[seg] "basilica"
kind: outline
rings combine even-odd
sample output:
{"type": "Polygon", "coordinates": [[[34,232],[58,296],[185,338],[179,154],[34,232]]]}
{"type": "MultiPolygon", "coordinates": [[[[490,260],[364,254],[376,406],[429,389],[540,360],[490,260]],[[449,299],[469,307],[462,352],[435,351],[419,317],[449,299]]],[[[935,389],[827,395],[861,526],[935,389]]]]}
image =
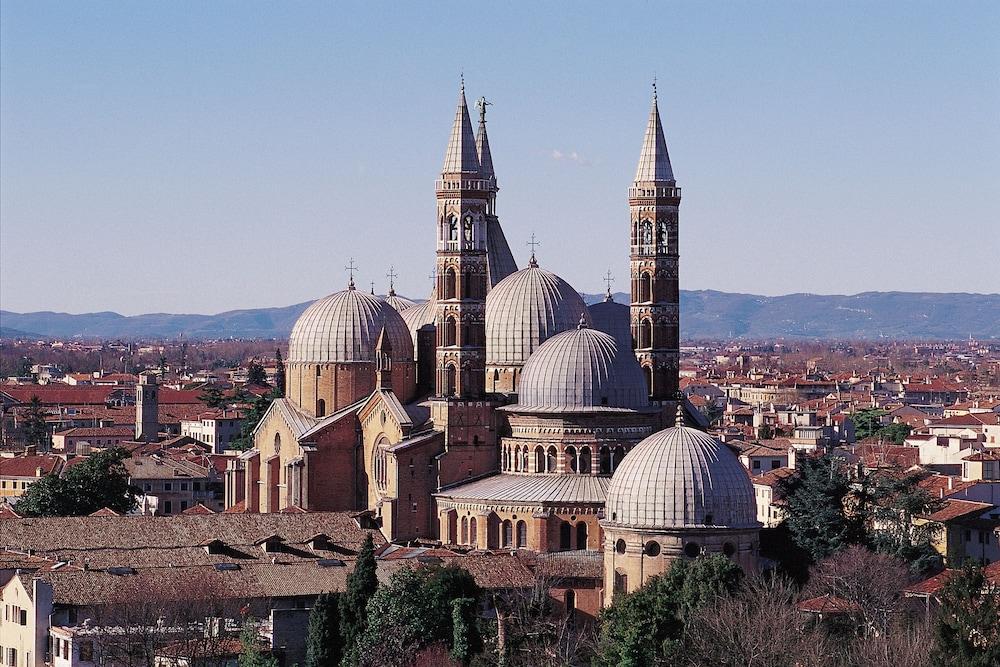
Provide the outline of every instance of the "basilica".
{"type": "Polygon", "coordinates": [[[631,304],[617,304],[611,297],[587,307],[577,290],[532,255],[525,269],[517,268],[496,212],[498,185],[487,134],[485,99],[478,104],[478,127],[474,127],[462,86],[440,176],[435,182],[436,281],[428,300],[417,305],[394,294],[379,297],[353,285],[312,303],[297,321],[290,335],[285,398],[275,400],[254,433],[254,444],[226,473],[226,505],[249,512],[316,510],[352,511],[374,523],[389,541],[438,543],[475,550],[523,550],[538,554],[587,553],[600,570],[595,587],[601,605],[611,599],[601,591],[633,590],[677,559],[720,552],[750,570],[756,566],[758,531],[751,481],[732,451],[704,432],[701,418],[678,394],[679,333],[678,220],[681,191],[674,178],[655,93],[633,183],[627,193],[630,246],[631,304]]]}

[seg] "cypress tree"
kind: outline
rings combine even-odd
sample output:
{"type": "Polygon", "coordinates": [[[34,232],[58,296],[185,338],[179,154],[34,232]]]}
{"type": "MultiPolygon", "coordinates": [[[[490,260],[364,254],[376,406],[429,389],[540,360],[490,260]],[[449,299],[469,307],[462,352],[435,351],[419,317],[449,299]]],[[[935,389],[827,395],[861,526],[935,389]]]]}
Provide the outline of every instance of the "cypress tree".
{"type": "Polygon", "coordinates": [[[356,660],[356,652],[357,645],[367,626],[367,605],[377,588],[376,566],[373,537],[369,533],[359,553],[354,571],[347,578],[346,589],[339,601],[340,615],[340,629],[344,654],[348,656],[346,663],[353,664],[356,660]]]}
{"type": "Polygon", "coordinates": [[[468,663],[473,653],[477,638],[476,633],[475,621],[476,599],[465,597],[451,600],[453,631],[453,636],[451,654],[452,658],[464,665],[468,663]]]}
{"type": "Polygon", "coordinates": [[[339,594],[322,593],[318,597],[310,612],[307,634],[306,654],[305,667],[336,667],[341,661],[341,642],[339,622],[339,594]]]}
{"type": "Polygon", "coordinates": [[[47,451],[51,445],[51,439],[45,419],[46,413],[38,396],[34,395],[30,400],[29,407],[26,413],[24,430],[27,445],[36,447],[38,451],[47,451]]]}
{"type": "Polygon", "coordinates": [[[933,655],[934,664],[939,665],[970,667],[985,667],[1000,664],[1000,593],[984,574],[982,566],[972,559],[968,559],[962,569],[949,578],[940,593],[941,606],[937,626],[937,645],[933,655]]]}
{"type": "Polygon", "coordinates": [[[285,367],[280,349],[278,347],[275,354],[276,365],[275,384],[273,392],[275,398],[283,398],[285,394],[286,382],[285,367]]]}

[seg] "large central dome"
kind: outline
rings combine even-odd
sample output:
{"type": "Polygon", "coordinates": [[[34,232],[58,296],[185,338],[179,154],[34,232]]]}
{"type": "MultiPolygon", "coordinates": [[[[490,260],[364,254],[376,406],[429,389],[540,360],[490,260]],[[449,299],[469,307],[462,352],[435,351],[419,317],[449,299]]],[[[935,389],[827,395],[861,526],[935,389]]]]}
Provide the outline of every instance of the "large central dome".
{"type": "Polygon", "coordinates": [[[734,528],[758,528],[754,492],[746,470],[728,447],[709,435],[696,429],[680,426],[665,429],[646,438],[627,454],[613,476],[605,508],[605,521],[610,524],[640,529],[659,530],[711,526],[734,528]]]}
{"type": "Polygon", "coordinates": [[[384,325],[392,348],[393,359],[397,361],[413,360],[413,346],[407,326],[398,312],[387,302],[352,287],[317,300],[304,311],[293,327],[289,342],[289,362],[321,363],[338,362],[369,362],[375,360],[374,347],[384,325]]]}
{"type": "Polygon", "coordinates": [[[486,300],[486,354],[488,366],[522,366],[539,345],[556,334],[576,327],[582,315],[589,322],[586,305],[576,290],[559,276],[540,268],[533,256],[529,267],[511,274],[497,284],[489,293],[486,300]]]}
{"type": "Polygon", "coordinates": [[[630,348],[622,350],[610,335],[588,328],[582,322],[578,328],[555,335],[539,347],[524,366],[520,383],[518,407],[555,412],[591,411],[613,409],[640,409],[648,407],[648,389],[641,369],[630,348]]]}

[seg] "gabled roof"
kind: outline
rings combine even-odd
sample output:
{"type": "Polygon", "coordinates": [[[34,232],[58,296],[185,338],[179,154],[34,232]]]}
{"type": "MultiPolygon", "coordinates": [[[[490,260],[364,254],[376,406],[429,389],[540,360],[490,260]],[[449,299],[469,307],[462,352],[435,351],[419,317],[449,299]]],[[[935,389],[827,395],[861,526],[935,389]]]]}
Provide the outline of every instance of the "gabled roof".
{"type": "Polygon", "coordinates": [[[984,513],[994,507],[993,504],[953,499],[948,499],[944,501],[944,507],[928,516],[927,519],[936,522],[944,522],[967,518],[974,518],[984,513]]]}

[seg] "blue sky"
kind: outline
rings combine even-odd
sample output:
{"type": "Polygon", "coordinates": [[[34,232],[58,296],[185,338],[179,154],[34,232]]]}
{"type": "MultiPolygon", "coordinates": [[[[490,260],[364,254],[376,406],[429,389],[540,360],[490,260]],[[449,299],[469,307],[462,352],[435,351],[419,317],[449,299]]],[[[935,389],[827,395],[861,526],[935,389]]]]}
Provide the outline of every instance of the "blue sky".
{"type": "Polygon", "coordinates": [[[675,173],[685,192],[681,212],[681,288],[780,294],[795,292],[850,293],[873,290],[998,292],[1000,276],[1000,3],[721,2],[633,3],[285,3],[239,2],[53,3],[6,0],[0,5],[0,308],[21,311],[205,312],[296,303],[344,288],[349,257],[360,266],[358,282],[384,291],[389,264],[396,265],[398,292],[423,297],[433,265],[434,181],[442,161],[462,70],[471,100],[483,94],[491,100],[489,132],[500,186],[498,212],[515,255],[523,265],[531,232],[540,238],[539,261],[583,291],[598,292],[609,267],[627,289],[627,194],[641,143],[655,74],[675,173]]]}

